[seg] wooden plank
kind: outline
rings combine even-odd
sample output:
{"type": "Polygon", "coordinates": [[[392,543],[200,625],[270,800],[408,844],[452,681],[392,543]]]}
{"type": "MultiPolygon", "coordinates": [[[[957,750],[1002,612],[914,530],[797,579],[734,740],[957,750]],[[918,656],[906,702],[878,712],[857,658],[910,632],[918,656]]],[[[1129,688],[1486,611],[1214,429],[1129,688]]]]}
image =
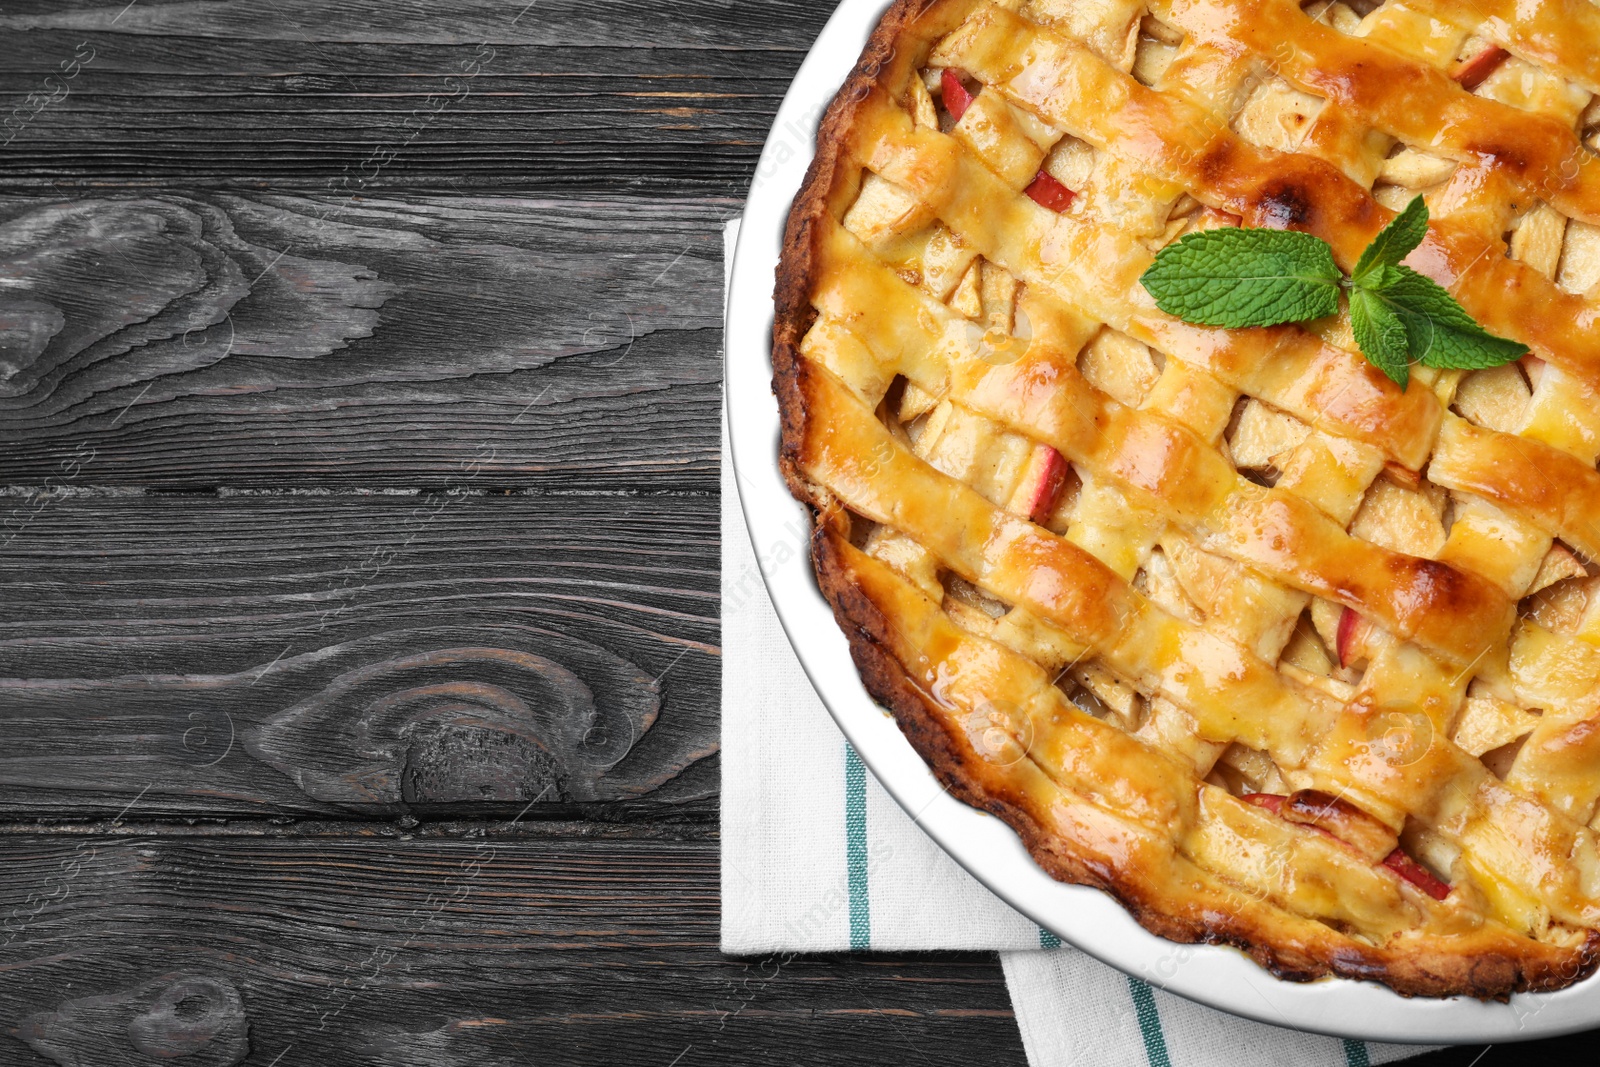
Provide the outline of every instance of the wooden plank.
{"type": "MultiPolygon", "coordinates": [[[[691,1065],[1024,1064],[1001,973],[992,955],[969,953],[730,959],[717,954],[717,859],[714,841],[650,826],[611,830],[502,824],[460,840],[457,829],[312,833],[296,839],[256,829],[222,831],[130,826],[44,838],[10,826],[0,837],[0,1033],[0,1062],[22,1066],[112,1067],[163,1062],[210,1064],[444,1067],[534,1063],[691,1065]]],[[[1521,1046],[1546,1062],[1582,1062],[1593,1036],[1578,1035],[1521,1046]]],[[[1469,1067],[1484,1049],[1467,1045],[1416,1058],[1415,1067],[1469,1067]]]]}
{"type": "Polygon", "coordinates": [[[261,187],[352,192],[386,189],[649,190],[740,196],[748,185],[778,102],[834,5],[832,0],[738,6],[721,0],[613,0],[602,11],[586,0],[456,0],[447,14],[376,0],[353,0],[333,10],[315,0],[244,0],[218,5],[145,0],[135,5],[41,2],[8,5],[0,18],[0,116],[10,116],[0,163],[0,188],[58,190],[105,186],[261,187]]]}
{"type": "Polygon", "coordinates": [[[462,490],[423,495],[95,497],[60,500],[26,514],[11,514],[0,567],[0,813],[51,818],[111,813],[391,818],[406,814],[602,811],[647,813],[715,794],[718,718],[717,503],[698,497],[561,497],[478,495],[462,490]]]}
{"type": "Polygon", "coordinates": [[[737,209],[733,203],[674,200],[583,200],[162,195],[53,202],[34,198],[0,199],[0,264],[22,284],[0,289],[0,483],[45,488],[93,486],[439,486],[474,470],[474,485],[569,491],[715,492],[721,362],[721,221],[737,209]]]}
{"type": "Polygon", "coordinates": [[[0,1062],[88,1067],[154,1062],[229,1064],[329,1065],[677,1064],[1023,1064],[1002,976],[991,954],[730,960],[717,954],[718,879],[715,841],[625,838],[573,841],[496,828],[471,840],[333,835],[294,840],[269,836],[1,835],[0,1012],[0,1062]]]}

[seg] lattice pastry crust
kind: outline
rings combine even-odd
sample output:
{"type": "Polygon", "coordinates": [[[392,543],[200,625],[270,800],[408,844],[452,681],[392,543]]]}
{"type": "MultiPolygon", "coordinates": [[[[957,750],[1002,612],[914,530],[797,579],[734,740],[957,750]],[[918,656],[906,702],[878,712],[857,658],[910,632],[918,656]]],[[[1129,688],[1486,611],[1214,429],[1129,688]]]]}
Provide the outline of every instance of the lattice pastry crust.
{"type": "Polygon", "coordinates": [[[1405,994],[1494,996],[1565,986],[1592,972],[1600,955],[1600,594],[1600,330],[1599,8],[1589,0],[1313,0],[902,0],[888,12],[823,122],[816,160],[791,214],[776,292],[775,384],[785,420],[781,463],[794,493],[815,508],[814,566],[866,681],[953,793],[1007,820],[1050,874],[1113,893],[1146,927],[1173,940],[1233,943],[1286,979],[1339,975],[1380,981],[1405,994]],[[1403,393],[1359,356],[1343,315],[1303,326],[1231,331],[1189,325],[1160,313],[1136,280],[1160,248],[1196,227],[1289,226],[1327,239],[1345,270],[1400,206],[1420,192],[1431,206],[1430,236],[1408,262],[1441,282],[1487,329],[1531,346],[1522,364],[1469,373],[1417,367],[1403,393]]]}

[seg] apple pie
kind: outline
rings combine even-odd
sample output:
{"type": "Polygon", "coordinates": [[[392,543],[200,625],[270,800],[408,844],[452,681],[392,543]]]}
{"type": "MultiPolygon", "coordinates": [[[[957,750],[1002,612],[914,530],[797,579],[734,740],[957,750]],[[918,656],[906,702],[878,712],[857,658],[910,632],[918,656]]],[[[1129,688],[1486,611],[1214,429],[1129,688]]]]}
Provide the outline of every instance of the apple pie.
{"type": "Polygon", "coordinates": [[[1108,891],[1149,930],[1176,941],[1232,944],[1284,979],[1344,976],[1380,982],[1405,995],[1494,997],[1567,986],[1595,970],[1600,942],[1600,332],[1600,6],[1588,0],[900,0],[885,15],[821,124],[816,157],[791,211],[777,280],[773,370],[784,423],[780,462],[793,493],[814,510],[813,564],[865,683],[954,795],[1005,820],[1051,876],[1108,891]],[[1294,230],[1325,240],[1342,271],[1418,195],[1430,209],[1426,235],[1405,263],[1444,287],[1483,328],[1528,347],[1522,359],[1479,370],[1413,366],[1404,390],[1360,355],[1347,310],[1307,322],[1244,329],[1197,325],[1161,311],[1139,280],[1161,250],[1189,234],[1224,227],[1294,230]]]}

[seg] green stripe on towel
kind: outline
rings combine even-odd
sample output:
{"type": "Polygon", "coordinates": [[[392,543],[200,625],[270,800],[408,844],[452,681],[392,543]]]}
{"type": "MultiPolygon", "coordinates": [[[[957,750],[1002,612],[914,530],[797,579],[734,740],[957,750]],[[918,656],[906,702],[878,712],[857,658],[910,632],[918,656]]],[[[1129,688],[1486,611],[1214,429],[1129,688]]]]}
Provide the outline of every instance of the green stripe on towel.
{"type": "Polygon", "coordinates": [[[1169,1056],[1159,1015],[1151,987],[1143,981],[1128,975],[1128,983],[1150,1067],[1171,1067],[1169,1056]]]}
{"type": "Polygon", "coordinates": [[[1039,940],[1041,948],[1048,950],[1062,947],[1062,941],[1060,937],[1052,932],[1041,927],[1039,930],[1039,940]]]}
{"type": "Polygon", "coordinates": [[[848,888],[850,924],[850,945],[853,952],[870,949],[871,927],[868,881],[866,818],[866,769],[860,758],[851,745],[845,744],[845,806],[848,888]]]}
{"type": "Polygon", "coordinates": [[[1370,1067],[1370,1060],[1367,1048],[1364,1042],[1350,1039],[1344,1039],[1344,1049],[1347,1067],[1370,1067]]]}

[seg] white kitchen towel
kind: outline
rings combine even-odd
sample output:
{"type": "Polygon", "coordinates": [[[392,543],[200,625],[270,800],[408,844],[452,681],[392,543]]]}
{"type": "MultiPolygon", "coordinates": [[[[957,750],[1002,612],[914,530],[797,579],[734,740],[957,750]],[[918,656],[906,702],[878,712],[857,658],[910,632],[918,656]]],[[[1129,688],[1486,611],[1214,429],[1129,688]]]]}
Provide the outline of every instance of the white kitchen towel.
{"type": "MultiPolygon", "coordinates": [[[[753,546],[742,515],[724,427],[721,470],[722,714],[721,874],[723,951],[732,954],[980,949],[999,951],[1031,1067],[1280,1067],[1363,1067],[1419,1054],[1421,1048],[1340,1040],[1254,1023],[1194,1004],[1122,974],[1061,943],[995,897],[948,857],[881,788],[835,726],[803,672],[772,609],[756,559],[787,559],[806,550],[806,530],[797,523],[773,544],[753,546]]],[[[725,229],[725,271],[731,260],[738,219],[725,229]]]]}

